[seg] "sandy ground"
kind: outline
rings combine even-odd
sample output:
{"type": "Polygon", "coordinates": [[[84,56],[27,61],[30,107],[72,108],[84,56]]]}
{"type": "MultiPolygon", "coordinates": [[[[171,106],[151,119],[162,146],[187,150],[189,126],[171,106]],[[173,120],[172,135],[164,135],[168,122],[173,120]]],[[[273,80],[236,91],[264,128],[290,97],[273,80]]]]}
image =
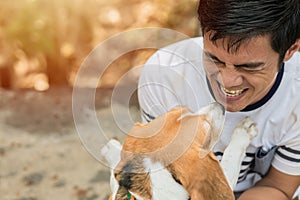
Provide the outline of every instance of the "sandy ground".
{"type": "MultiPolygon", "coordinates": [[[[80,139],[75,127],[72,114],[72,89],[68,88],[57,88],[46,92],[24,91],[8,91],[0,90],[0,200],[7,200],[86,200],[107,199],[110,193],[109,184],[109,168],[100,162],[88,152],[80,139]]],[[[111,90],[101,90],[97,92],[95,99],[97,116],[101,116],[101,126],[106,130],[106,138],[116,137],[121,140],[125,137],[117,127],[113,125],[110,103],[111,90]]],[[[138,108],[134,97],[130,107],[132,117],[138,121],[138,108]]],[[[118,109],[120,116],[127,110],[128,106],[120,103],[118,109]]]]}
{"type": "MultiPolygon", "coordinates": [[[[10,91],[0,90],[0,200],[107,200],[110,193],[109,182],[109,168],[103,162],[99,161],[97,157],[102,145],[106,143],[109,138],[118,138],[121,142],[126,135],[126,131],[132,126],[134,122],[140,121],[136,95],[133,95],[128,105],[122,99],[114,103],[114,108],[118,118],[115,118],[112,111],[111,102],[112,90],[106,89],[97,90],[95,93],[95,110],[99,125],[102,131],[100,139],[93,140],[99,136],[91,130],[95,127],[91,127],[87,124],[80,125],[84,132],[91,132],[92,139],[86,136],[88,142],[95,145],[95,152],[91,151],[87,143],[82,140],[83,136],[81,132],[76,129],[77,123],[74,122],[72,110],[72,88],[56,88],[46,92],[24,91],[10,91]]],[[[89,116],[82,113],[84,117],[89,121],[89,116]]],[[[121,89],[121,91],[126,93],[126,89],[121,89]]],[[[121,97],[127,96],[121,93],[121,97]]]]}

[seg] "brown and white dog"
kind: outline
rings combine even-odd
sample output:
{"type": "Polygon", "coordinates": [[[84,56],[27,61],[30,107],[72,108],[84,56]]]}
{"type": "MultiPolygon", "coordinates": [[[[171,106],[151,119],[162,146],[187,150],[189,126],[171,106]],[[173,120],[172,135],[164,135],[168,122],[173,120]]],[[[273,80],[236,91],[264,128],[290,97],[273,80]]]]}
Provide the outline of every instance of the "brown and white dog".
{"type": "Polygon", "coordinates": [[[115,140],[111,140],[101,149],[101,153],[105,158],[111,167],[111,185],[112,195],[109,199],[116,200],[127,200],[131,199],[144,200],[164,200],[168,199],[173,200],[234,200],[233,189],[235,185],[238,177],[240,167],[245,151],[251,140],[255,136],[257,131],[252,121],[248,118],[242,121],[235,130],[228,148],[225,152],[221,164],[216,158],[211,150],[219,138],[224,121],[224,108],[220,105],[215,103],[201,109],[195,113],[191,113],[187,108],[181,107],[176,107],[165,114],[160,116],[147,124],[136,124],[129,133],[122,147],[120,143],[115,140]],[[240,140],[244,141],[242,146],[240,140]]]}

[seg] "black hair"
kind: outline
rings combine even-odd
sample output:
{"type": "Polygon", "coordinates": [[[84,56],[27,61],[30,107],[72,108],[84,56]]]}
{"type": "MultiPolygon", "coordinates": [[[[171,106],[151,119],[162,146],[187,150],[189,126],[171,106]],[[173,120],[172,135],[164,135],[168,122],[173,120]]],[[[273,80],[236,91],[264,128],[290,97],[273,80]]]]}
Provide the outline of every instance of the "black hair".
{"type": "Polygon", "coordinates": [[[255,37],[269,35],[272,49],[279,54],[281,63],[286,52],[296,41],[300,36],[300,0],[200,0],[198,9],[199,19],[203,35],[208,32],[210,32],[209,39],[214,42],[219,39],[228,39],[227,50],[229,52],[237,52],[241,44],[246,42],[255,37]]]}

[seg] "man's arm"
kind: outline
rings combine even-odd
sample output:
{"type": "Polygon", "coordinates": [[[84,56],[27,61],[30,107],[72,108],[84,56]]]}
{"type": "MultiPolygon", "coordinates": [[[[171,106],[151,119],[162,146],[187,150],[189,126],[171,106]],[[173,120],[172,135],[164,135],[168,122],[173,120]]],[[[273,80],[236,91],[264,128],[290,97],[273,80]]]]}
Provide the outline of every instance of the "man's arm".
{"type": "Polygon", "coordinates": [[[252,188],[246,191],[242,194],[238,200],[291,200],[297,188],[300,184],[300,176],[294,176],[285,174],[277,170],[273,167],[271,167],[267,175],[252,188]]]}

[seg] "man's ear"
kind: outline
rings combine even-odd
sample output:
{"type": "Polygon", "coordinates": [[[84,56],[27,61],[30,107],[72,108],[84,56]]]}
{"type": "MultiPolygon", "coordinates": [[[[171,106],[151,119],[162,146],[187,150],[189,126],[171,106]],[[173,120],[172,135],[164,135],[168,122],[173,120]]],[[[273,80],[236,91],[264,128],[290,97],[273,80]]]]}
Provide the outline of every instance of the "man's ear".
{"type": "Polygon", "coordinates": [[[295,43],[288,49],[283,60],[285,62],[287,61],[292,57],[294,53],[300,49],[300,39],[297,39],[295,43]]]}

